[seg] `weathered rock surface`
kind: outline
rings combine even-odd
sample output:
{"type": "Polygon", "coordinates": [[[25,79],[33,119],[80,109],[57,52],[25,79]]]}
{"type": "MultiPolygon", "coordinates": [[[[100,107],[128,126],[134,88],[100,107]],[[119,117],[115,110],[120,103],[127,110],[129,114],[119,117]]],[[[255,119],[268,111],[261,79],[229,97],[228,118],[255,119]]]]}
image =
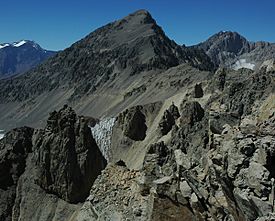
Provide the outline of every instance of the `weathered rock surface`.
{"type": "Polygon", "coordinates": [[[224,68],[221,80],[220,69],[208,83],[207,93],[211,93],[208,99],[202,98],[184,97],[181,106],[180,114],[176,114],[179,119],[173,117],[171,109],[161,108],[157,118],[161,120],[163,126],[168,114],[173,120],[173,126],[168,136],[159,136],[157,130],[154,136],[150,127],[155,127],[155,123],[149,125],[147,130],[150,131],[150,140],[145,139],[142,144],[125,142],[123,148],[128,151],[138,148],[146,152],[143,161],[143,167],[133,173],[137,174],[134,179],[122,175],[126,172],[131,173],[125,164],[121,164],[123,169],[114,169],[117,165],[111,168],[118,173],[115,177],[122,176],[126,179],[120,183],[131,182],[131,194],[124,189],[116,188],[108,193],[108,200],[104,200],[107,194],[101,193],[104,189],[111,189],[103,185],[111,180],[108,168],[97,180],[91,191],[91,198],[80,211],[77,217],[81,220],[93,211],[95,215],[92,220],[118,220],[132,219],[137,220],[258,220],[268,220],[273,216],[274,186],[275,171],[273,167],[275,160],[274,112],[275,106],[272,100],[274,89],[274,83],[272,74],[260,71],[255,73],[248,71],[241,70],[232,74],[224,68]],[[132,197],[124,204],[122,199],[127,198],[129,193],[132,197]],[[239,73],[244,73],[241,77],[239,73]],[[213,85],[218,85],[214,89],[213,85]]]}
{"type": "Polygon", "coordinates": [[[165,135],[170,131],[171,131],[173,125],[175,125],[175,120],[172,114],[169,110],[166,110],[164,113],[164,114],[159,124],[160,131],[161,135],[165,135]]]}
{"type": "Polygon", "coordinates": [[[48,192],[55,194],[66,201],[75,203],[84,201],[88,194],[92,184],[101,171],[106,166],[106,161],[100,151],[91,134],[91,131],[86,121],[82,117],[77,118],[75,112],[69,107],[64,106],[60,111],[51,113],[45,130],[38,130],[34,135],[34,154],[36,158],[35,160],[39,171],[37,183],[48,192]]]}
{"type": "Polygon", "coordinates": [[[4,138],[0,140],[0,203],[0,220],[10,221],[11,220],[28,220],[32,221],[59,220],[68,220],[81,205],[77,203],[85,200],[95,179],[106,166],[106,162],[92,136],[90,128],[88,126],[89,121],[83,117],[78,117],[71,108],[65,106],[60,111],[51,113],[45,128],[36,130],[26,127],[14,129],[6,134],[4,138]]]}
{"type": "Polygon", "coordinates": [[[135,141],[144,140],[146,136],[146,131],[147,129],[145,116],[141,111],[142,107],[141,106],[138,106],[128,109],[124,112],[118,117],[118,124],[121,125],[124,135],[135,141]]]}
{"type": "Polygon", "coordinates": [[[16,189],[18,180],[21,175],[25,170],[26,164],[26,159],[28,155],[32,150],[32,139],[33,129],[26,127],[22,127],[13,130],[7,133],[4,138],[0,140],[0,220],[7,221],[12,220],[12,210],[16,196],[16,189]]]}

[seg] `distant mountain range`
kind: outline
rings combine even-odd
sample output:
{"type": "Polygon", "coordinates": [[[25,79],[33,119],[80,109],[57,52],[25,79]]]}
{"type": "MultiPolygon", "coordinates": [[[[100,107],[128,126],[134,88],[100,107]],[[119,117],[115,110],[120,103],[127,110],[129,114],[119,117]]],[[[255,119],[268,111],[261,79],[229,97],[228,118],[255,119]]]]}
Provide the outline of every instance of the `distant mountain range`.
{"type": "MultiPolygon", "coordinates": [[[[274,68],[275,48],[274,44],[265,42],[250,42],[236,32],[219,32],[200,44],[189,47],[179,45],[167,37],[162,29],[147,11],[141,10],[127,16],[120,20],[108,24],[96,30],[35,68],[22,75],[0,81],[0,112],[9,114],[1,116],[3,129],[8,129],[16,125],[33,124],[39,125],[42,119],[46,118],[49,110],[61,108],[63,104],[72,104],[79,113],[100,117],[104,115],[116,114],[128,106],[160,99],[160,95],[153,86],[152,79],[158,76],[160,82],[154,82],[160,87],[172,79],[167,77],[167,73],[174,73],[179,75],[171,84],[177,87],[183,83],[179,73],[185,75],[197,72],[188,78],[184,83],[206,72],[213,73],[220,67],[232,68],[236,70],[240,68],[258,69],[265,65],[270,69],[274,68]],[[149,95],[141,99],[139,95],[148,93],[154,91],[155,95],[149,95]]],[[[8,76],[25,71],[41,62],[55,53],[46,51],[32,41],[21,41],[11,44],[2,44],[0,51],[0,69],[3,76],[8,76]]],[[[162,99],[168,96],[166,92],[162,99]]],[[[167,86],[167,91],[171,88],[167,86]]]]}
{"type": "Polygon", "coordinates": [[[22,40],[17,42],[0,44],[0,78],[4,78],[23,73],[33,68],[55,54],[56,52],[43,49],[38,44],[33,41],[26,40],[22,40]]]}
{"type": "MultiPolygon", "coordinates": [[[[170,55],[166,55],[166,65],[171,66],[181,63],[181,61],[192,63],[194,66],[214,69],[222,66],[234,69],[245,68],[252,69],[259,68],[263,65],[274,65],[275,53],[275,44],[263,41],[255,42],[251,42],[236,32],[226,31],[222,31],[215,34],[205,41],[196,45],[189,47],[176,45],[174,41],[167,42],[168,38],[163,34],[162,35],[166,37],[159,42],[159,45],[163,45],[157,49],[160,50],[165,50],[166,53],[170,53],[170,55]],[[176,54],[171,54],[172,51],[177,52],[176,54]],[[169,46],[175,49],[169,49],[168,48],[169,46]],[[208,61],[206,58],[208,55],[208,61]],[[206,53],[207,56],[203,54],[206,53]]],[[[35,67],[50,57],[56,54],[56,52],[43,49],[38,44],[33,41],[26,40],[22,40],[17,42],[0,44],[0,79],[23,73],[35,67]]],[[[160,34],[163,33],[162,29],[156,26],[151,29],[160,34]]],[[[128,41],[127,37],[124,33],[121,41],[128,41]]],[[[147,22],[152,21],[151,17],[147,22]]],[[[115,34],[119,36],[119,32],[115,34]]],[[[145,50],[150,50],[150,47],[145,50]]],[[[141,31],[139,34],[143,34],[141,31]]]]}

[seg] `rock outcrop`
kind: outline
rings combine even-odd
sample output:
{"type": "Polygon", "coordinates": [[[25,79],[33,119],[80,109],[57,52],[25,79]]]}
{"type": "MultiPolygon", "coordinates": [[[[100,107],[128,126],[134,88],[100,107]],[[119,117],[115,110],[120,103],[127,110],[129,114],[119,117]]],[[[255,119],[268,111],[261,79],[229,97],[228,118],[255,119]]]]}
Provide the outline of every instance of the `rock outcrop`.
{"type": "Polygon", "coordinates": [[[37,183],[48,192],[55,194],[66,201],[74,203],[84,201],[87,196],[94,181],[106,164],[106,161],[100,151],[92,136],[91,131],[85,119],[81,117],[77,117],[74,111],[69,107],[65,106],[60,111],[51,113],[45,130],[38,130],[34,135],[34,154],[36,158],[35,160],[39,173],[37,183]]]}
{"type": "Polygon", "coordinates": [[[203,92],[202,85],[200,84],[196,84],[194,88],[194,98],[199,98],[203,97],[203,92]]]}
{"type": "Polygon", "coordinates": [[[175,122],[180,116],[180,114],[178,108],[173,103],[164,113],[160,122],[159,121],[159,126],[160,132],[162,136],[168,134],[171,130],[173,126],[174,124],[175,126],[175,122]]]}
{"type": "Polygon", "coordinates": [[[128,109],[118,116],[118,124],[121,125],[124,135],[129,138],[136,141],[144,140],[146,136],[146,134],[147,128],[145,115],[141,112],[142,107],[141,106],[138,106],[128,109]]]}
{"type": "Polygon", "coordinates": [[[4,138],[0,140],[0,203],[0,220],[6,221],[17,220],[29,220],[33,221],[56,220],[68,220],[79,207],[89,194],[92,184],[100,173],[106,166],[106,162],[92,136],[90,128],[88,126],[89,121],[84,117],[78,117],[70,107],[65,106],[60,111],[51,113],[45,129],[34,129],[26,127],[21,128],[17,128],[7,133],[4,138]]]}
{"type": "Polygon", "coordinates": [[[0,140],[0,220],[7,221],[12,220],[12,209],[15,201],[16,195],[16,189],[19,178],[25,170],[26,164],[26,159],[29,153],[32,152],[32,139],[33,129],[26,127],[22,127],[13,130],[7,133],[4,138],[0,140]]]}

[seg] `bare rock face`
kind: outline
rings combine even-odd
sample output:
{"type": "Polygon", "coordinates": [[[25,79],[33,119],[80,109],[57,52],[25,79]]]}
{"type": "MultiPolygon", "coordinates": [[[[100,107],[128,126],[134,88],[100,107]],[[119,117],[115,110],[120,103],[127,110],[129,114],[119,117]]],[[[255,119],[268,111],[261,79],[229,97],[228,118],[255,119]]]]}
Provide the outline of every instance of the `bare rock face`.
{"type": "Polygon", "coordinates": [[[198,102],[194,101],[195,102],[190,102],[186,103],[185,108],[184,106],[183,112],[181,118],[181,123],[184,124],[194,125],[194,123],[200,121],[204,116],[204,110],[198,102]]]}
{"type": "Polygon", "coordinates": [[[106,162],[92,136],[90,128],[84,118],[77,117],[75,113],[71,108],[65,106],[60,111],[51,113],[45,129],[36,131],[34,135],[34,150],[36,159],[35,160],[39,171],[37,181],[40,186],[48,192],[55,194],[66,201],[76,203],[82,201],[87,197],[92,184],[102,169],[104,169],[106,162]]]}
{"type": "Polygon", "coordinates": [[[222,133],[224,129],[224,125],[237,126],[240,122],[240,117],[238,114],[230,113],[217,113],[213,112],[209,118],[209,128],[212,133],[216,134],[220,134],[222,133]]]}
{"type": "Polygon", "coordinates": [[[28,155],[32,150],[32,141],[31,141],[33,130],[32,128],[22,127],[13,130],[7,133],[4,138],[0,140],[0,220],[7,221],[12,220],[12,208],[15,200],[16,194],[16,188],[18,180],[21,175],[25,169],[26,159],[28,155]]]}
{"type": "Polygon", "coordinates": [[[179,110],[177,106],[173,103],[172,104],[169,108],[168,111],[171,113],[175,120],[179,118],[180,116],[179,110]]]}
{"type": "Polygon", "coordinates": [[[177,106],[174,103],[166,110],[165,111],[160,122],[159,123],[159,128],[161,136],[168,134],[172,129],[172,128],[175,124],[175,122],[180,116],[179,110],[177,106]]]}
{"type": "Polygon", "coordinates": [[[166,110],[164,113],[164,114],[159,124],[160,131],[161,135],[165,135],[171,130],[173,125],[175,124],[175,120],[172,114],[169,110],[166,110]]]}
{"type": "Polygon", "coordinates": [[[203,97],[203,92],[202,85],[200,84],[196,84],[194,88],[194,98],[199,98],[203,97]]]}
{"type": "Polygon", "coordinates": [[[126,111],[119,115],[118,119],[118,123],[123,129],[123,134],[133,140],[137,141],[144,140],[146,136],[146,129],[147,131],[146,120],[145,115],[141,112],[142,106],[137,106],[126,110],[126,111]]]}
{"type": "Polygon", "coordinates": [[[32,141],[31,141],[33,130],[32,128],[24,127],[21,128],[17,128],[7,133],[3,140],[0,140],[0,149],[1,153],[0,162],[0,188],[5,189],[10,186],[16,184],[19,177],[24,171],[25,167],[25,160],[27,156],[32,150],[32,141]]]}

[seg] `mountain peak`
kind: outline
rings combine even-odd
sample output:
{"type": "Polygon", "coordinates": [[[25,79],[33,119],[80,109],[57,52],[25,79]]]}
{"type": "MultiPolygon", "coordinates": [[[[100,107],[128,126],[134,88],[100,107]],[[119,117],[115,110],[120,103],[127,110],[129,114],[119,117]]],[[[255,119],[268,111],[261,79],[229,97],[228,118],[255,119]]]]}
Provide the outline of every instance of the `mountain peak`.
{"type": "Polygon", "coordinates": [[[238,32],[234,31],[226,30],[228,31],[221,31],[211,36],[207,41],[216,40],[218,39],[223,40],[229,40],[234,41],[234,39],[240,39],[244,41],[247,41],[246,38],[239,34],[238,32]]]}
{"type": "Polygon", "coordinates": [[[10,43],[6,43],[0,44],[0,79],[23,73],[24,72],[29,70],[42,62],[56,53],[52,51],[48,51],[44,49],[38,44],[34,41],[30,40],[20,40],[10,43]]]}
{"type": "Polygon", "coordinates": [[[149,12],[150,11],[148,11],[145,9],[142,9],[138,10],[130,14],[130,15],[134,16],[143,15],[150,15],[151,16],[149,12]]]}
{"type": "Polygon", "coordinates": [[[228,30],[224,31],[226,30],[222,30],[216,34],[213,35],[241,35],[237,32],[228,30]]]}
{"type": "Polygon", "coordinates": [[[33,47],[38,50],[41,49],[42,49],[39,44],[38,45],[35,41],[22,39],[22,40],[17,41],[10,43],[6,43],[0,44],[0,49],[1,49],[9,47],[18,48],[24,45],[28,45],[33,47]]]}
{"type": "Polygon", "coordinates": [[[244,37],[239,34],[239,33],[231,31],[221,31],[209,37],[206,41],[199,44],[196,47],[205,51],[207,55],[211,58],[212,62],[217,66],[218,66],[225,63],[228,57],[233,58],[234,58],[242,54],[250,51],[251,49],[251,45],[249,41],[244,37]]]}
{"type": "Polygon", "coordinates": [[[150,12],[144,9],[140,9],[142,10],[138,10],[132,13],[125,17],[125,18],[130,17],[135,17],[140,19],[141,20],[149,18],[152,19],[152,17],[150,13],[148,13],[150,12]]]}
{"type": "Polygon", "coordinates": [[[155,23],[157,22],[153,19],[152,15],[146,10],[142,9],[140,10],[139,10],[135,12],[130,14],[129,16],[125,17],[125,19],[129,18],[133,19],[133,18],[140,21],[142,23],[155,23]]]}

